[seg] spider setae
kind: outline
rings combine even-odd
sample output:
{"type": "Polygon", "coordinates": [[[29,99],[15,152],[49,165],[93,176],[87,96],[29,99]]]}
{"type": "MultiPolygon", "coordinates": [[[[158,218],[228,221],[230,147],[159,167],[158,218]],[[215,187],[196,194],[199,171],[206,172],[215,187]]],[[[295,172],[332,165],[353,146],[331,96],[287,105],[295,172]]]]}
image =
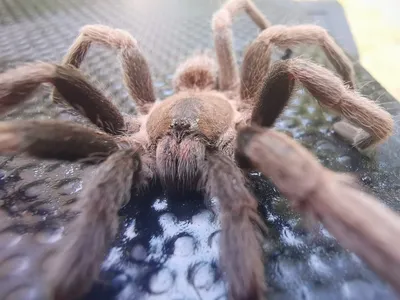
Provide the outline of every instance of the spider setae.
{"type": "MultiPolygon", "coordinates": [[[[61,246],[50,254],[55,258],[44,276],[39,266],[41,260],[51,253],[49,249],[37,256],[36,275],[45,277],[47,282],[45,299],[70,299],[86,292],[99,272],[100,265],[117,230],[117,212],[130,196],[131,186],[139,190],[158,178],[166,189],[203,191],[208,197],[215,197],[220,201],[222,234],[220,242],[221,263],[229,289],[229,299],[263,299],[265,290],[265,282],[259,231],[265,226],[257,213],[257,201],[245,187],[243,169],[248,161],[236,153],[237,132],[247,126],[271,127],[288,102],[297,82],[302,84],[322,106],[345,117],[333,126],[335,131],[360,149],[373,148],[391,135],[393,124],[391,116],[372,101],[355,93],[355,78],[351,61],[323,28],[314,25],[284,26],[272,26],[250,0],[230,0],[213,16],[212,24],[217,61],[204,54],[198,54],[188,59],[179,66],[173,80],[175,94],[160,102],[156,98],[148,65],[135,40],[128,32],[99,25],[88,25],[83,28],[61,64],[35,63],[16,68],[0,75],[0,113],[5,113],[27,99],[43,83],[51,83],[54,87],[53,98],[55,102],[66,102],[97,126],[97,130],[68,122],[35,120],[0,122],[0,154],[26,153],[42,159],[79,160],[100,153],[106,157],[97,170],[97,176],[90,179],[80,196],[79,207],[81,214],[71,225],[70,232],[64,239],[61,246]],[[126,117],[97,89],[89,83],[78,69],[92,43],[104,45],[119,50],[125,84],[137,107],[138,115],[126,117]],[[286,48],[300,43],[320,45],[342,79],[327,69],[309,61],[296,58],[269,63],[273,45],[286,48]],[[240,72],[232,47],[232,20],[240,11],[245,11],[262,31],[247,50],[240,72]]],[[[302,188],[299,180],[298,187],[287,186],[287,190],[302,188]]],[[[15,278],[11,289],[19,285],[15,278]]],[[[242,149],[247,144],[243,138],[242,149]]],[[[307,168],[307,162],[299,165],[307,168]]]]}

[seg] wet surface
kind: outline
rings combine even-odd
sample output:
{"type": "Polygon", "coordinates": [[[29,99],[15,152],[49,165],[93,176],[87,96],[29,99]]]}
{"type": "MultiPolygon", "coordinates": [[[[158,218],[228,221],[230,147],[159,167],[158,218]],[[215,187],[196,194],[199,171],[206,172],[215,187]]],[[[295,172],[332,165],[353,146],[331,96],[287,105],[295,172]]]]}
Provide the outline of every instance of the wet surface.
{"type": "MultiPolygon", "coordinates": [[[[218,251],[219,226],[217,208],[212,200],[207,206],[200,195],[166,198],[161,191],[153,190],[146,195],[132,198],[130,204],[121,211],[121,230],[102,267],[102,276],[85,299],[225,299],[225,288],[219,268],[218,251]]],[[[196,50],[212,47],[210,19],[219,4],[211,1],[169,1],[167,7],[164,1],[149,1],[119,0],[111,2],[100,0],[71,1],[67,2],[59,0],[15,1],[0,0],[0,71],[31,61],[60,61],[82,25],[100,23],[129,30],[139,42],[151,65],[154,83],[159,97],[164,98],[172,94],[171,77],[178,63],[196,50]]],[[[309,233],[299,215],[291,210],[287,202],[270,183],[256,172],[249,174],[251,189],[260,201],[260,212],[270,228],[269,236],[264,243],[267,279],[270,288],[268,299],[396,299],[392,290],[364,265],[357,256],[342,249],[322,226],[309,233]]],[[[58,242],[74,214],[70,209],[82,187],[82,175],[90,176],[91,168],[84,165],[39,160],[18,156],[13,158],[0,157],[1,248],[23,247],[31,238],[44,247],[58,242]]],[[[395,210],[400,210],[399,193],[400,161],[398,151],[400,145],[398,132],[374,154],[363,156],[336,137],[330,128],[337,117],[325,112],[300,88],[276,125],[277,130],[287,132],[313,152],[327,168],[340,172],[353,172],[370,191],[395,210]]],[[[92,80],[126,113],[135,113],[134,105],[123,86],[115,52],[98,47],[92,47],[82,69],[91,76],[92,80]]],[[[60,118],[90,125],[70,109],[51,105],[48,96],[48,88],[44,87],[32,100],[8,115],[3,119],[60,118]]],[[[357,66],[358,84],[363,94],[380,102],[398,120],[399,104],[389,95],[361,68],[357,66]]],[[[308,21],[286,1],[256,1],[264,13],[275,23],[295,24],[308,21]]],[[[235,47],[240,62],[245,48],[257,34],[256,27],[244,16],[235,21],[235,47]]],[[[39,291],[29,287],[35,283],[27,272],[24,279],[28,283],[16,291],[8,299],[37,298],[39,291]]],[[[0,271],[14,269],[17,273],[35,259],[21,256],[0,265],[0,271]]],[[[321,51],[313,47],[300,47],[293,50],[329,67],[321,51]]]]}

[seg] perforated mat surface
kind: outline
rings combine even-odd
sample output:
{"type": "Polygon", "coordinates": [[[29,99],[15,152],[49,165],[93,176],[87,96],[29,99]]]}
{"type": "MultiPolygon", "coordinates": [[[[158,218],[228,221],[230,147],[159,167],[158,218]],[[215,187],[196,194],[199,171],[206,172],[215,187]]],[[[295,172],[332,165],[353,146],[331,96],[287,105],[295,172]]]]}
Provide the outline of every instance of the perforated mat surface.
{"type": "MultiPolygon", "coordinates": [[[[128,30],[139,42],[152,68],[153,79],[160,99],[172,94],[171,77],[178,63],[198,49],[212,49],[210,18],[221,1],[135,0],[31,0],[0,0],[0,71],[25,63],[38,60],[59,62],[83,25],[99,23],[128,30]]],[[[122,210],[120,232],[102,267],[101,279],[84,299],[225,299],[226,291],[218,265],[218,247],[219,225],[217,217],[198,195],[188,195],[180,199],[168,199],[159,191],[152,191],[144,197],[132,199],[130,204],[122,210]]],[[[257,173],[251,173],[252,187],[260,202],[260,211],[270,228],[269,237],[265,242],[266,269],[270,299],[396,299],[393,291],[362,263],[357,256],[344,250],[322,226],[317,233],[306,232],[298,215],[293,212],[277,190],[257,173]]],[[[54,161],[40,161],[20,156],[10,158],[0,157],[0,179],[1,219],[6,220],[0,233],[0,239],[6,238],[5,232],[15,232],[8,247],[22,247],[24,238],[32,237],[43,243],[57,243],[73,215],[69,209],[81,189],[83,172],[91,173],[91,167],[54,161]]],[[[324,112],[301,88],[276,124],[277,129],[287,132],[317,155],[325,166],[337,171],[354,172],[371,191],[395,210],[399,210],[400,169],[398,132],[371,157],[364,157],[332,134],[331,126],[336,117],[324,112]]],[[[123,86],[116,53],[96,46],[92,48],[82,68],[125,113],[135,113],[134,105],[123,86]]],[[[39,119],[58,118],[88,124],[70,109],[51,104],[48,95],[50,89],[44,88],[28,102],[2,119],[39,119]]],[[[255,1],[274,24],[296,24],[308,22],[297,7],[288,1],[255,1]]],[[[367,73],[356,64],[361,93],[379,102],[398,119],[399,104],[367,73]]],[[[240,63],[244,48],[257,36],[257,29],[247,17],[243,16],[234,21],[235,46],[240,63]]],[[[295,49],[295,53],[311,57],[316,61],[330,67],[325,57],[318,48],[306,46],[295,49]]],[[[20,290],[18,299],[35,299],[31,290],[20,290]]],[[[28,282],[36,281],[26,273],[28,282]]],[[[282,53],[277,50],[276,59],[282,53]]]]}

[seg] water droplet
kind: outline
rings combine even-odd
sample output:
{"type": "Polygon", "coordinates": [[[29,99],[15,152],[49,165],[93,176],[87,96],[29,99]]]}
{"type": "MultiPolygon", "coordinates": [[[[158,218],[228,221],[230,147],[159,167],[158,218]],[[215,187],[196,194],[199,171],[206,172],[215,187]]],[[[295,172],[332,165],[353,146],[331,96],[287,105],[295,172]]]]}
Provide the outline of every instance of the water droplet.
{"type": "Polygon", "coordinates": [[[205,262],[201,262],[203,263],[198,263],[194,268],[192,276],[193,280],[193,284],[196,288],[201,289],[209,289],[212,285],[214,281],[214,274],[211,265],[205,262]]]}
{"type": "Polygon", "coordinates": [[[165,89],[167,90],[163,90],[163,95],[166,96],[170,96],[175,92],[171,89],[165,89]]]}
{"type": "Polygon", "coordinates": [[[112,248],[108,256],[102,265],[102,268],[107,269],[111,268],[112,266],[116,264],[120,261],[122,256],[122,252],[121,248],[113,247],[115,248],[112,248]]]}
{"type": "Polygon", "coordinates": [[[29,286],[23,285],[18,288],[9,294],[8,295],[5,299],[6,300],[18,300],[22,299],[27,300],[36,300],[47,299],[46,295],[41,294],[38,289],[29,286]]]}
{"type": "Polygon", "coordinates": [[[59,193],[62,195],[69,195],[74,194],[81,190],[82,188],[82,180],[79,178],[67,178],[69,179],[60,180],[60,181],[57,186],[59,189],[59,193]]]}
{"type": "Polygon", "coordinates": [[[5,232],[1,234],[0,235],[0,248],[11,247],[15,246],[16,245],[21,241],[22,237],[22,236],[15,233],[9,232],[5,232]]]}
{"type": "Polygon", "coordinates": [[[320,257],[315,254],[313,254],[310,256],[309,263],[310,267],[316,272],[323,275],[328,275],[332,272],[331,271],[328,265],[327,265],[322,261],[320,257]]]}
{"type": "Polygon", "coordinates": [[[189,236],[181,236],[183,237],[179,237],[175,242],[174,248],[175,248],[174,254],[176,255],[183,256],[188,256],[194,253],[195,247],[195,241],[193,237],[189,236]]]}
{"type": "Polygon", "coordinates": [[[364,184],[368,184],[366,185],[372,184],[372,180],[371,176],[370,176],[366,174],[362,176],[361,175],[361,180],[364,184]]]}
{"type": "Polygon", "coordinates": [[[290,228],[285,227],[282,231],[281,236],[282,239],[285,244],[292,246],[298,246],[303,245],[303,241],[302,241],[297,237],[295,236],[294,232],[289,229],[290,228]]]}
{"type": "Polygon", "coordinates": [[[122,290],[126,284],[129,278],[128,277],[126,274],[121,274],[114,278],[111,283],[113,287],[117,290],[122,290]]]}
{"type": "Polygon", "coordinates": [[[147,252],[143,245],[137,244],[139,245],[135,245],[132,250],[131,253],[132,258],[137,261],[143,261],[145,260],[147,256],[147,252]]]}
{"type": "Polygon", "coordinates": [[[63,227],[62,227],[55,230],[50,231],[50,230],[43,231],[36,234],[36,240],[40,243],[47,244],[54,243],[60,240],[62,237],[64,229],[63,227]]]}
{"type": "Polygon", "coordinates": [[[351,161],[351,157],[347,156],[341,156],[337,158],[337,161],[343,165],[347,165],[346,166],[350,164],[351,161]]]}
{"type": "Polygon", "coordinates": [[[153,207],[156,211],[160,211],[165,210],[168,206],[166,199],[158,199],[154,202],[153,207]]]}
{"type": "Polygon", "coordinates": [[[160,81],[156,81],[154,84],[155,87],[158,88],[163,87],[165,84],[165,82],[160,81]]]}
{"type": "Polygon", "coordinates": [[[170,270],[166,268],[163,268],[151,277],[149,285],[150,291],[155,294],[161,294],[166,292],[173,286],[174,282],[174,277],[170,270]]]}
{"type": "Polygon", "coordinates": [[[210,235],[208,242],[209,247],[210,247],[214,250],[219,251],[220,239],[221,231],[219,230],[214,232],[210,235]]]}
{"type": "Polygon", "coordinates": [[[131,224],[127,227],[125,233],[124,232],[125,237],[129,239],[130,240],[136,237],[137,236],[136,227],[135,229],[136,223],[136,222],[134,219],[131,224]]]}
{"type": "Polygon", "coordinates": [[[2,170],[0,170],[0,185],[4,183],[5,176],[5,172],[2,170]]]}
{"type": "Polygon", "coordinates": [[[29,266],[29,261],[28,257],[20,255],[10,257],[1,263],[0,268],[0,275],[1,277],[6,276],[8,276],[12,274],[16,274],[26,270],[29,266]]]}
{"type": "Polygon", "coordinates": [[[337,152],[334,150],[336,150],[335,146],[331,143],[327,141],[322,141],[318,142],[316,147],[317,151],[326,152],[324,151],[337,152]]]}

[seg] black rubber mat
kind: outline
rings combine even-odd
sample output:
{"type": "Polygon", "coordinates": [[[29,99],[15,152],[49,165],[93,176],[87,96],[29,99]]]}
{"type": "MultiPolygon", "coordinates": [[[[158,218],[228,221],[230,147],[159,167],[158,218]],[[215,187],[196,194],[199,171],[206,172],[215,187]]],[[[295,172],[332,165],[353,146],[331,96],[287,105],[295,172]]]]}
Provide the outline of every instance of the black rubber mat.
{"type": "MultiPolygon", "coordinates": [[[[60,61],[82,25],[99,23],[126,29],[139,41],[152,67],[153,78],[159,97],[164,98],[172,94],[171,78],[177,64],[197,49],[212,48],[210,18],[222,1],[180,0],[66,0],[0,0],[0,71],[34,60],[60,61]]],[[[169,199],[156,189],[144,197],[132,199],[130,204],[121,211],[121,231],[103,266],[101,279],[84,299],[225,299],[225,288],[218,265],[218,247],[219,223],[213,211],[214,206],[208,207],[198,195],[188,195],[182,199],[169,199]]],[[[257,173],[251,173],[253,191],[260,200],[260,211],[270,228],[270,237],[265,242],[266,269],[270,299],[396,299],[392,290],[364,265],[357,256],[342,249],[322,226],[318,234],[306,232],[298,215],[293,212],[277,190],[257,173]]],[[[70,207],[82,187],[81,178],[84,171],[90,173],[91,169],[81,165],[31,159],[19,156],[10,158],[0,157],[0,181],[1,217],[9,223],[3,230],[17,230],[24,238],[30,234],[44,242],[57,242],[71,217],[70,207]]],[[[400,181],[399,138],[398,132],[371,157],[362,156],[332,133],[331,126],[336,117],[324,112],[303,90],[299,90],[277,123],[277,130],[285,131],[311,150],[325,166],[337,171],[354,172],[371,191],[394,209],[399,210],[400,181]]],[[[135,113],[134,105],[123,86],[115,52],[92,46],[82,69],[127,113],[135,113]]],[[[4,119],[58,118],[87,123],[71,110],[51,105],[48,96],[49,89],[45,88],[31,100],[4,119]]],[[[299,24],[309,21],[298,6],[287,1],[255,1],[270,20],[276,24],[299,24]]],[[[378,101],[397,118],[400,106],[362,67],[356,65],[359,85],[363,94],[378,101]]],[[[240,61],[245,48],[257,34],[257,28],[243,15],[234,23],[235,47],[240,61]]],[[[294,49],[295,53],[312,57],[315,61],[330,67],[325,57],[318,48],[305,46],[294,49]]],[[[22,245],[17,238],[9,243],[12,247],[22,245]]],[[[277,50],[276,59],[282,53],[277,50]]]]}

